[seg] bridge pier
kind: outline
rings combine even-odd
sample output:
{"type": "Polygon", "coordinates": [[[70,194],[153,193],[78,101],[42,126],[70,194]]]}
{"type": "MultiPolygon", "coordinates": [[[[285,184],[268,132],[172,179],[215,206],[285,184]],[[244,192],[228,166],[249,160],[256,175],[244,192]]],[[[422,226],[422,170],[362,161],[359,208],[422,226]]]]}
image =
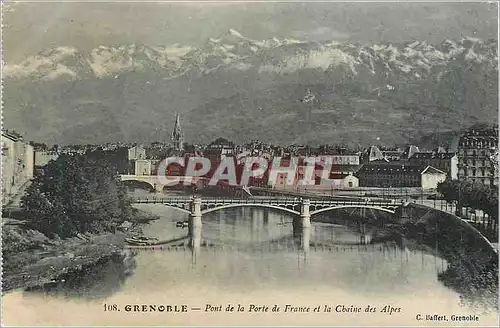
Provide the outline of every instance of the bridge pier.
{"type": "Polygon", "coordinates": [[[264,214],[264,225],[268,225],[269,221],[269,209],[267,208],[263,208],[264,214]]]}
{"type": "Polygon", "coordinates": [[[360,236],[360,244],[370,244],[371,242],[371,235],[367,234],[364,234],[360,236]]]}
{"type": "Polygon", "coordinates": [[[360,237],[360,243],[363,244],[367,244],[371,242],[371,237],[366,231],[366,224],[362,222],[359,223],[360,237]]]}
{"type": "Polygon", "coordinates": [[[306,199],[301,201],[300,217],[298,217],[294,218],[293,223],[293,235],[298,237],[303,235],[303,230],[311,227],[310,214],[310,200],[306,199]]]}
{"type": "Polygon", "coordinates": [[[310,227],[305,227],[302,229],[301,242],[301,247],[304,252],[304,253],[308,254],[309,253],[310,245],[311,232],[312,228],[310,227]]]}
{"type": "Polygon", "coordinates": [[[403,203],[401,207],[400,219],[404,221],[410,218],[410,216],[408,212],[407,205],[406,203],[403,203]]]}
{"type": "Polygon", "coordinates": [[[310,218],[311,218],[310,211],[310,200],[308,199],[303,199],[302,201],[301,208],[302,228],[309,228],[311,227],[311,223],[310,218]]]}
{"type": "Polygon", "coordinates": [[[197,257],[200,251],[201,245],[201,235],[202,229],[201,224],[199,225],[194,225],[191,229],[189,239],[190,237],[190,245],[189,245],[191,249],[192,259],[193,264],[197,263],[196,262],[197,257]]]}
{"type": "Polygon", "coordinates": [[[196,198],[192,201],[191,208],[191,213],[189,221],[189,233],[190,243],[193,250],[197,250],[200,248],[201,242],[202,218],[201,209],[201,198],[196,198]]]}

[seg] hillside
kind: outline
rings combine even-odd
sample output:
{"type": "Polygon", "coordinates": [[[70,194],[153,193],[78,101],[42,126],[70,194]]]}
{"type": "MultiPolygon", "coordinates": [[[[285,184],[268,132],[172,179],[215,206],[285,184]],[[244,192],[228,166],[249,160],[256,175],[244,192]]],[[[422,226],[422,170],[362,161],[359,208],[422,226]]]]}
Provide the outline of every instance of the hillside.
{"type": "Polygon", "coordinates": [[[199,48],[181,45],[157,46],[138,45],[102,46],[86,53],[70,47],[55,48],[28,58],[22,63],[7,63],[4,67],[4,112],[5,126],[23,132],[28,139],[51,143],[91,143],[113,141],[145,142],[167,140],[173,126],[174,114],[179,112],[188,142],[205,142],[220,136],[238,142],[257,138],[283,144],[298,143],[345,143],[365,146],[376,142],[390,144],[408,142],[436,132],[460,129],[478,123],[498,121],[497,41],[476,39],[446,40],[435,46],[422,41],[413,41],[402,44],[361,45],[330,42],[310,42],[291,39],[250,40],[233,29],[225,34],[209,40],[199,48]],[[301,101],[309,88],[315,99],[307,103],[301,101]]]}

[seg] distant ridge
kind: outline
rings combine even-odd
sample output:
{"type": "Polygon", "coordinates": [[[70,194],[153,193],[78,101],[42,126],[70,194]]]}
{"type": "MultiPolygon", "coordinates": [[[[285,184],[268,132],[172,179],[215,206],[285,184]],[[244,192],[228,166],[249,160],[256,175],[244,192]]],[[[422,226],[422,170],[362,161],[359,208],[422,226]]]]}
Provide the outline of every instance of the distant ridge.
{"type": "Polygon", "coordinates": [[[402,144],[417,140],[435,131],[448,131],[465,128],[476,123],[498,121],[498,92],[497,41],[468,38],[457,40],[446,40],[435,46],[419,39],[397,44],[362,45],[336,42],[311,42],[290,38],[250,39],[231,28],[223,35],[209,39],[200,47],[179,44],[159,46],[136,44],[98,47],[87,53],[73,47],[60,46],[30,57],[19,63],[8,63],[4,66],[5,92],[5,125],[26,135],[28,139],[50,143],[95,143],[111,141],[142,142],[163,141],[178,111],[182,117],[186,142],[213,140],[222,135],[235,142],[241,142],[257,138],[279,144],[302,143],[316,144],[335,143],[367,146],[375,143],[402,144]],[[315,96],[312,102],[299,101],[309,91],[315,96]]]}

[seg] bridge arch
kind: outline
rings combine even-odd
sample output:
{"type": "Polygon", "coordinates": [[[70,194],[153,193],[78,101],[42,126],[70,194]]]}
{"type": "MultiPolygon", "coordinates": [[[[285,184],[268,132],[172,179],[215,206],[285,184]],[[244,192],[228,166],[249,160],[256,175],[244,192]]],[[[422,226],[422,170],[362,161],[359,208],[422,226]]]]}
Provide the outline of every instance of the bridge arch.
{"type": "Polygon", "coordinates": [[[192,215],[190,214],[192,214],[190,210],[185,209],[178,207],[170,205],[163,204],[163,206],[177,210],[184,213],[192,215]]]}
{"type": "Polygon", "coordinates": [[[154,184],[148,181],[137,179],[122,179],[122,184],[125,186],[132,186],[133,184],[137,185],[148,186],[152,191],[155,187],[154,184]]]}
{"type": "Polygon", "coordinates": [[[340,206],[335,206],[324,208],[317,210],[309,212],[311,216],[321,213],[334,210],[346,208],[359,208],[359,209],[363,208],[377,210],[385,212],[392,214],[395,214],[395,212],[396,211],[385,208],[377,206],[361,205],[338,205],[340,206]]]}
{"type": "Polygon", "coordinates": [[[301,213],[297,211],[284,207],[274,205],[266,204],[261,204],[249,203],[247,204],[230,204],[219,206],[201,211],[202,216],[203,215],[212,212],[220,210],[229,208],[246,207],[253,207],[268,208],[275,209],[289,213],[298,216],[300,216],[301,213]]]}

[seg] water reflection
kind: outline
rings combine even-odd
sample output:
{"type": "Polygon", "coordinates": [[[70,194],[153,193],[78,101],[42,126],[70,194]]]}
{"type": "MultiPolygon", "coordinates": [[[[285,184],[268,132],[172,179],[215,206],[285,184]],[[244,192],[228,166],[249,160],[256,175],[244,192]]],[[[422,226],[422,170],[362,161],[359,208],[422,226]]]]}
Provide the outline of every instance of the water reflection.
{"type": "MultiPolygon", "coordinates": [[[[300,228],[291,216],[270,210],[247,208],[236,208],[211,213],[203,217],[202,224],[191,224],[188,229],[176,228],[176,221],[190,219],[186,215],[161,206],[145,205],[164,219],[153,222],[144,229],[146,235],[157,237],[161,240],[172,241],[159,248],[138,251],[133,261],[125,265],[119,261],[96,266],[93,270],[46,288],[46,292],[71,296],[95,298],[104,297],[113,293],[138,293],[143,289],[171,288],[177,284],[188,281],[194,285],[220,286],[221,290],[233,289],[242,292],[262,288],[268,290],[306,288],[323,288],[340,289],[349,294],[380,296],[415,297],[424,290],[430,290],[443,297],[443,302],[462,303],[470,307],[479,306],[495,310],[497,305],[497,274],[488,269],[481,268],[464,257],[448,256],[445,247],[435,240],[404,239],[379,226],[361,226],[358,222],[344,218],[323,216],[320,222],[313,222],[310,228],[300,228]],[[126,279],[135,263],[137,264],[132,276],[126,279]],[[332,224],[327,221],[345,224],[332,224]]],[[[464,245],[456,244],[452,247],[459,255],[464,245]]]]}

